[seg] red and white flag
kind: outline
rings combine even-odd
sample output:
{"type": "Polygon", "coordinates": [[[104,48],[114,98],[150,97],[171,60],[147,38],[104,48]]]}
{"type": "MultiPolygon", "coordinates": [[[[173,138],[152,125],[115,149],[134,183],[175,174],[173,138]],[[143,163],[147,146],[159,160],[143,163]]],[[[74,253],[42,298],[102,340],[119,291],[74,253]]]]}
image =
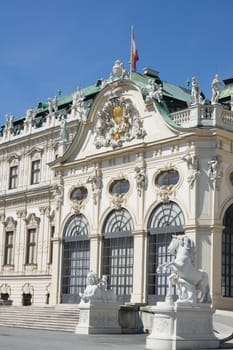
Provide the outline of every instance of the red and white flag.
{"type": "Polygon", "coordinates": [[[135,42],[134,35],[134,31],[132,28],[131,48],[131,63],[133,72],[136,72],[136,63],[139,59],[139,57],[135,42]]]}

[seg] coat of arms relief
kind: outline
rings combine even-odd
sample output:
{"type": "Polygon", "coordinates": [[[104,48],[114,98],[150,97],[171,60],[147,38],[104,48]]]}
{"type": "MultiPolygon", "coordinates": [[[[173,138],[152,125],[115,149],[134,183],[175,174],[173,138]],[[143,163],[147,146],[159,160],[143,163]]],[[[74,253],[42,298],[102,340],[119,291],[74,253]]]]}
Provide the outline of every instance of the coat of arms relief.
{"type": "Polygon", "coordinates": [[[112,146],[114,148],[122,146],[123,142],[130,141],[136,138],[143,138],[146,133],[143,127],[143,122],[137,110],[129,98],[121,97],[112,97],[105,103],[102,109],[97,112],[97,121],[94,132],[95,132],[95,140],[94,142],[97,148],[112,146]]]}

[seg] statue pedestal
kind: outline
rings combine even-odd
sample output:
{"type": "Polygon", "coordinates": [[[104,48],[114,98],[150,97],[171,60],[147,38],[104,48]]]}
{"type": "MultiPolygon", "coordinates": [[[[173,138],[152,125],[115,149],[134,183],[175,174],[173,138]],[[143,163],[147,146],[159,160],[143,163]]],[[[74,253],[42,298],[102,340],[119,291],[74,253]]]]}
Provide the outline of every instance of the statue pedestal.
{"type": "Polygon", "coordinates": [[[158,303],[154,310],[155,312],[153,321],[152,332],[147,338],[146,343],[146,349],[157,350],[177,350],[181,349],[186,350],[190,349],[217,348],[219,347],[219,341],[215,336],[213,332],[212,316],[215,310],[207,304],[196,304],[192,305],[183,303],[175,303],[175,304],[164,302],[162,303],[158,303]]]}
{"type": "Polygon", "coordinates": [[[92,304],[90,303],[79,304],[80,310],[80,319],[79,323],[76,327],[75,334],[117,334],[121,333],[121,329],[118,323],[118,315],[119,305],[118,303],[110,302],[106,304],[102,302],[96,302],[92,304]]]}

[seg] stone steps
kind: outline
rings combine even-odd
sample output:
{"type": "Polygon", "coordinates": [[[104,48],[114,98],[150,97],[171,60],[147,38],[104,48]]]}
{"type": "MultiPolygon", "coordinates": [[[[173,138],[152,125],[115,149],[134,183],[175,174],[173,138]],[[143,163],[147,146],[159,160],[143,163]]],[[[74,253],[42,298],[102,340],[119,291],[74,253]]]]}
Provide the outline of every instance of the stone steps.
{"type": "Polygon", "coordinates": [[[40,329],[46,330],[57,331],[74,332],[75,328],[79,321],[79,310],[77,305],[65,305],[59,306],[46,306],[42,307],[38,306],[0,306],[0,326],[15,327],[23,328],[40,329]]]}

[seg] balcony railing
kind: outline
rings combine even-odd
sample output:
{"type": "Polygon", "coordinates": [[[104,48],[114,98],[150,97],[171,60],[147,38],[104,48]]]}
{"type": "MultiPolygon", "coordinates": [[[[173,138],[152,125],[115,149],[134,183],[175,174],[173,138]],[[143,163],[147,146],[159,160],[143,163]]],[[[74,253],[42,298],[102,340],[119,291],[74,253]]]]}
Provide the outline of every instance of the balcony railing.
{"type": "Polygon", "coordinates": [[[233,131],[233,111],[225,109],[221,104],[205,105],[195,104],[197,105],[192,105],[188,108],[184,110],[172,113],[168,116],[173,120],[173,122],[179,126],[187,128],[192,127],[217,127],[233,131]]]}

